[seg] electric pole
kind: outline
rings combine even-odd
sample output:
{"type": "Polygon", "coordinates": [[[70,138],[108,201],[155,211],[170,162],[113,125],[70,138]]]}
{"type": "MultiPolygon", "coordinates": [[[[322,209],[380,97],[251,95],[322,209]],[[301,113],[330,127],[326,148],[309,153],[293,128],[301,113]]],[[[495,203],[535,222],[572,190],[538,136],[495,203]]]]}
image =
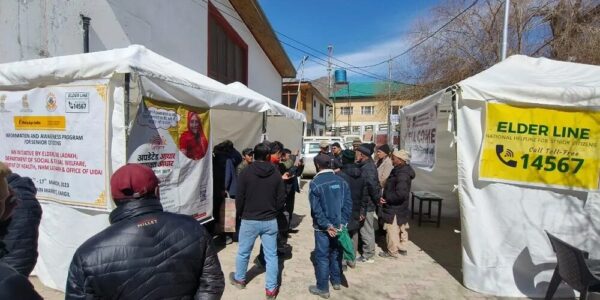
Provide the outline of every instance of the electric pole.
{"type": "MultiPolygon", "coordinates": [[[[332,65],[331,60],[333,52],[333,47],[332,45],[328,45],[327,50],[328,48],[328,64],[327,68],[328,76],[328,98],[331,99],[332,97],[332,75],[331,73],[332,69],[332,65]]],[[[335,101],[331,101],[333,102],[333,108],[332,106],[333,112],[332,134],[333,136],[337,135],[336,132],[336,106],[335,101]]]]}
{"type": "Polygon", "coordinates": [[[388,62],[388,90],[387,117],[387,140],[388,145],[393,143],[391,127],[391,115],[392,111],[391,102],[391,94],[392,72],[392,61],[391,56],[388,62]]]}
{"type": "Polygon", "coordinates": [[[301,95],[301,87],[303,76],[304,71],[304,67],[305,63],[308,58],[308,56],[304,56],[301,61],[300,64],[300,69],[301,71],[299,79],[297,93],[297,97],[294,109],[297,110],[298,108],[298,102],[300,102],[302,100],[301,95]]]}
{"type": "Polygon", "coordinates": [[[504,24],[503,29],[503,36],[502,49],[501,60],[505,59],[507,55],[508,31],[509,16],[510,0],[505,0],[504,24]]]}

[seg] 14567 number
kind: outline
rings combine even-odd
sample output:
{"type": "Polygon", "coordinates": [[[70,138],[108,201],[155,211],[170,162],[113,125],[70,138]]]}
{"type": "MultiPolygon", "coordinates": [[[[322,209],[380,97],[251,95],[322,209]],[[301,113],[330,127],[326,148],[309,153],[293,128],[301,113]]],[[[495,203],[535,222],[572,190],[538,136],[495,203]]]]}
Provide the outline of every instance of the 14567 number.
{"type": "Polygon", "coordinates": [[[530,167],[536,168],[538,170],[552,171],[557,170],[562,173],[566,173],[570,171],[575,174],[580,170],[584,162],[584,159],[564,157],[560,158],[553,156],[530,156],[530,154],[524,154],[521,158],[523,161],[523,169],[526,169],[530,167]],[[574,162],[575,164],[570,163],[574,162]]]}

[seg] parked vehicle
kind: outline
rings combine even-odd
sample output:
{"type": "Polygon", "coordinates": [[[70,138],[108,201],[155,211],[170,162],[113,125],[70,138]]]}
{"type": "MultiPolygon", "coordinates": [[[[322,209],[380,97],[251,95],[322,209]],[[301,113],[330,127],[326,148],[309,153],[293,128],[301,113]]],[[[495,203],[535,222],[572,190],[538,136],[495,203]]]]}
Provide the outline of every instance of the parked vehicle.
{"type": "Polygon", "coordinates": [[[346,149],[346,148],[341,137],[312,137],[305,137],[302,150],[301,152],[304,160],[304,165],[303,176],[314,176],[316,173],[316,169],[313,160],[316,155],[320,152],[320,147],[319,145],[322,140],[327,140],[331,143],[338,142],[340,143],[342,149],[346,149]],[[323,139],[325,138],[333,138],[331,139],[323,139]]]}

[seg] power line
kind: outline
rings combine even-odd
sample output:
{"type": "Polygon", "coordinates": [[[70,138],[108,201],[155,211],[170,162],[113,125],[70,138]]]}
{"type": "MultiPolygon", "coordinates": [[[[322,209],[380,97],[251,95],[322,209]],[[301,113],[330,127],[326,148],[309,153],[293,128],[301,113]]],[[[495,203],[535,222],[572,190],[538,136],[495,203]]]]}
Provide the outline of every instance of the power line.
{"type": "MultiPolygon", "coordinates": [[[[352,72],[374,79],[383,81],[387,81],[388,79],[368,71],[364,70],[360,72],[338,64],[333,63],[331,64],[335,66],[341,68],[345,68],[352,72]]],[[[328,62],[314,54],[294,46],[288,43],[278,39],[279,42],[310,56],[318,59],[324,62],[328,62]]],[[[236,16],[230,13],[225,11],[218,7],[214,6],[218,11],[222,13],[227,15],[240,23],[246,24],[236,16]]],[[[286,35],[276,31],[276,33],[280,34],[295,42],[300,44],[318,53],[322,53],[320,51],[315,49],[296,40],[291,38],[286,35]]],[[[231,11],[237,13],[234,9],[230,8],[222,3],[218,1],[212,1],[217,3],[231,11]]],[[[334,58],[334,59],[350,66],[353,66],[350,64],[342,61],[334,58]]],[[[208,4],[208,0],[201,0],[203,1],[208,4]]],[[[401,81],[396,83],[402,83],[401,81]]],[[[402,84],[408,84],[407,82],[402,84]]],[[[313,62],[315,60],[311,59],[313,62]]]]}
{"type": "Polygon", "coordinates": [[[387,62],[395,59],[401,56],[406,54],[422,44],[426,41],[431,38],[438,33],[444,28],[467,11],[473,7],[477,4],[479,0],[475,0],[474,2],[462,11],[432,33],[417,43],[401,53],[388,59],[375,64],[357,67],[355,68],[368,68],[378,66],[387,62]]]}

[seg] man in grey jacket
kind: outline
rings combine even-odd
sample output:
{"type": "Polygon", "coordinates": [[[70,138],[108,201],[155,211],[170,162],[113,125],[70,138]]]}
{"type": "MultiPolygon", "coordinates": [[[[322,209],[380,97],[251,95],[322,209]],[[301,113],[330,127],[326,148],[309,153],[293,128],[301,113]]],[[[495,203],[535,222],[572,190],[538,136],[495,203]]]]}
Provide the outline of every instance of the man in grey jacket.
{"type": "Polygon", "coordinates": [[[361,170],[361,175],[365,180],[367,187],[369,202],[368,200],[367,209],[364,218],[364,222],[360,230],[361,239],[363,243],[362,256],[356,260],[360,262],[372,263],[374,262],[373,258],[375,254],[375,235],[374,231],[375,215],[375,211],[381,195],[381,187],[379,181],[377,169],[372,157],[371,159],[372,151],[368,144],[362,144],[357,149],[355,154],[357,163],[361,170]]]}

